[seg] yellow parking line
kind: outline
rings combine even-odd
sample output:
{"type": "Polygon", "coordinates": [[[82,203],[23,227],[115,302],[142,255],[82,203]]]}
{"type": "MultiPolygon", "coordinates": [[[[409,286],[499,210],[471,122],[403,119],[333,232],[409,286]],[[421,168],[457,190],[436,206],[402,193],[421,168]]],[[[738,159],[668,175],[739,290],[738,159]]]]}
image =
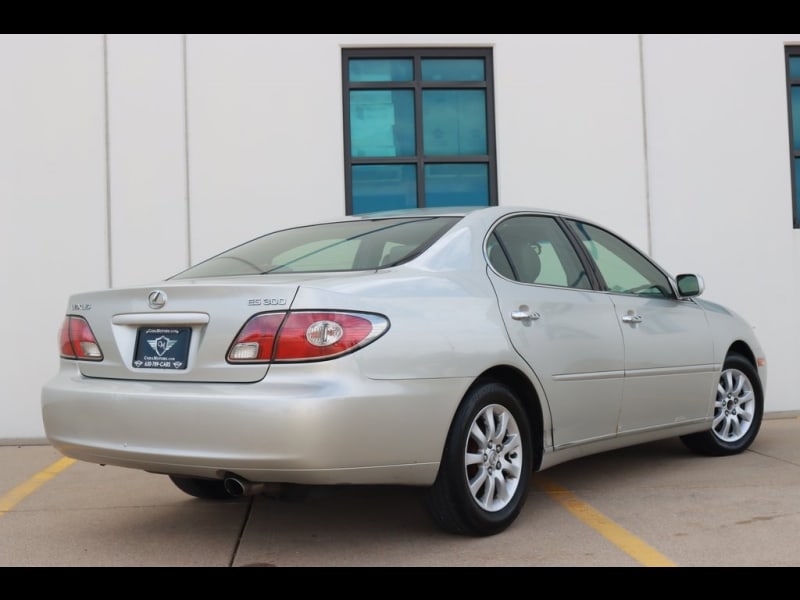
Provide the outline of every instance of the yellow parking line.
{"type": "Polygon", "coordinates": [[[580,500],[568,490],[541,476],[537,475],[534,481],[537,486],[542,489],[552,498],[558,502],[580,520],[597,531],[603,536],[644,566],[657,567],[678,566],[673,562],[650,546],[585,503],[580,500]]]}
{"type": "Polygon", "coordinates": [[[20,502],[26,497],[32,493],[42,485],[76,462],[75,459],[63,458],[44,469],[25,482],[19,485],[6,494],[0,497],[0,516],[12,510],[14,506],[20,502]]]}

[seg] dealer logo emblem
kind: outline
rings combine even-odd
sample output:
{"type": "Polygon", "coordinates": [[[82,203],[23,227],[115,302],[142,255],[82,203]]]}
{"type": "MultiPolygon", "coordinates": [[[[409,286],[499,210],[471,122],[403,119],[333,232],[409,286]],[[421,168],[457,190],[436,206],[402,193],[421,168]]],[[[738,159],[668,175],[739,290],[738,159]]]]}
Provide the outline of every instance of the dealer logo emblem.
{"type": "Polygon", "coordinates": [[[159,309],[164,307],[167,301],[167,295],[161,290],[153,290],[148,296],[148,302],[149,306],[153,309],[159,309]]]}
{"type": "Polygon", "coordinates": [[[163,335],[155,339],[147,340],[148,345],[156,352],[159,357],[161,357],[174,346],[177,342],[177,340],[173,340],[163,335]]]}

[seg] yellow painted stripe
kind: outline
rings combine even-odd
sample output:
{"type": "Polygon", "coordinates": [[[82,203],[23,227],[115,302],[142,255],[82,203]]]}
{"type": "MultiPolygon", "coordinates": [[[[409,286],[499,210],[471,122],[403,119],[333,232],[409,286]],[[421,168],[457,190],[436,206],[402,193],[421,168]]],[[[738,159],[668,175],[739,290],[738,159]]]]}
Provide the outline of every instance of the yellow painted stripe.
{"type": "Polygon", "coordinates": [[[67,458],[63,458],[41,471],[25,482],[19,485],[6,494],[0,497],[0,516],[12,510],[14,506],[36,490],[42,485],[76,462],[74,459],[67,458]]]}
{"type": "Polygon", "coordinates": [[[538,474],[534,479],[534,483],[551,497],[562,505],[576,517],[599,533],[644,566],[657,567],[677,566],[676,564],[647,544],[587,504],[578,499],[573,493],[538,474]]]}

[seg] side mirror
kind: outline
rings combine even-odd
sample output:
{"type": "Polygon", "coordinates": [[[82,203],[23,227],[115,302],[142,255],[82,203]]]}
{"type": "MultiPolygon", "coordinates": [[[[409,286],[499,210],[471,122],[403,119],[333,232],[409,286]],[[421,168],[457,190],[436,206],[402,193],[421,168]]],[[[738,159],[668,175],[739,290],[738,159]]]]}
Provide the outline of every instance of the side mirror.
{"type": "Polygon", "coordinates": [[[676,277],[676,281],[679,294],[680,297],[693,297],[701,295],[705,288],[704,281],[699,275],[693,274],[681,274],[676,277]]]}

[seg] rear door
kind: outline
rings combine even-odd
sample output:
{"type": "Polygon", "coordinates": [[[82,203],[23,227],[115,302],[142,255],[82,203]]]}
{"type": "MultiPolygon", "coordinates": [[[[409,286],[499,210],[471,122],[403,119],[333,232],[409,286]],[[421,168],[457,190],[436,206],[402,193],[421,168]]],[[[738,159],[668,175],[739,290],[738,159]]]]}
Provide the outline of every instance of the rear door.
{"type": "Polygon", "coordinates": [[[614,306],[609,296],[592,289],[591,281],[566,233],[554,218],[537,215],[517,215],[498,222],[488,240],[489,276],[495,288],[501,313],[512,344],[537,375],[546,394],[552,418],[554,447],[615,436],[622,397],[624,364],[622,337],[614,306]]]}

